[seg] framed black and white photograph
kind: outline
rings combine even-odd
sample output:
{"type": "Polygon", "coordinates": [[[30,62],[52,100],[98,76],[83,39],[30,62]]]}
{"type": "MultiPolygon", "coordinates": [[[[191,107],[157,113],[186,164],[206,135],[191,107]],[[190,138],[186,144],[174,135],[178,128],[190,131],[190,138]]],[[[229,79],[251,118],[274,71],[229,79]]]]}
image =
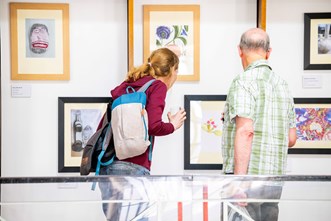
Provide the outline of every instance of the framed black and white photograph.
{"type": "Polygon", "coordinates": [[[95,132],[111,98],[109,97],[59,97],[58,100],[58,117],[59,124],[58,133],[58,172],[79,172],[79,166],[80,168],[82,154],[88,140],[95,132]]]}
{"type": "Polygon", "coordinates": [[[304,16],[304,70],[331,70],[331,12],[329,13],[305,13],[304,16]]]}
{"type": "Polygon", "coordinates": [[[221,147],[223,120],[222,122],[223,115],[222,115],[226,99],[226,95],[184,95],[184,105],[187,115],[184,125],[184,169],[207,170],[221,170],[222,168],[223,160],[221,152],[221,147]]]}

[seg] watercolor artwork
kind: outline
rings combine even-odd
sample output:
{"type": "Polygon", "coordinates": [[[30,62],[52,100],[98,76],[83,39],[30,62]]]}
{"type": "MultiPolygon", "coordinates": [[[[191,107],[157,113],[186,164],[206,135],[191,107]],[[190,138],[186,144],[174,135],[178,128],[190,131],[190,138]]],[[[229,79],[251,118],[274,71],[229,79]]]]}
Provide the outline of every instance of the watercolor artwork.
{"type": "Polygon", "coordinates": [[[297,124],[297,136],[298,140],[305,141],[331,141],[331,108],[296,108],[297,124]]]}
{"type": "Polygon", "coordinates": [[[187,119],[184,124],[184,169],[213,169],[218,170],[222,169],[223,160],[221,150],[221,145],[223,122],[223,113],[226,97],[225,95],[184,95],[184,105],[187,115],[187,119]]]}
{"type": "Polygon", "coordinates": [[[296,115],[297,141],[294,147],[290,148],[288,152],[291,154],[331,154],[331,98],[294,98],[295,109],[296,115]]]}

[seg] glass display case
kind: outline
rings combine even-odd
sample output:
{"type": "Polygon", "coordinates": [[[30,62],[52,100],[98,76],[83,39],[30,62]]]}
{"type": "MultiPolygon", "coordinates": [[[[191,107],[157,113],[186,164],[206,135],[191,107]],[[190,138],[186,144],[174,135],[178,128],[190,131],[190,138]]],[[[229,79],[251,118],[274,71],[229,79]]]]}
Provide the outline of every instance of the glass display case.
{"type": "Polygon", "coordinates": [[[216,176],[200,175],[185,175],[183,176],[88,176],[54,177],[0,177],[1,189],[1,216],[0,221],[39,221],[52,220],[56,221],[89,220],[107,220],[103,209],[108,212],[110,217],[119,214],[121,220],[180,221],[234,220],[234,213],[244,218],[240,220],[253,220],[246,216],[241,207],[237,206],[238,203],[259,203],[264,202],[279,203],[279,221],[308,220],[329,220],[331,215],[331,176],[245,176],[223,175],[216,176]],[[268,190],[262,197],[252,197],[248,194],[243,198],[238,193],[242,192],[249,193],[256,191],[265,186],[282,189],[281,198],[271,196],[268,190]],[[93,186],[97,187],[92,190],[93,186]]]}

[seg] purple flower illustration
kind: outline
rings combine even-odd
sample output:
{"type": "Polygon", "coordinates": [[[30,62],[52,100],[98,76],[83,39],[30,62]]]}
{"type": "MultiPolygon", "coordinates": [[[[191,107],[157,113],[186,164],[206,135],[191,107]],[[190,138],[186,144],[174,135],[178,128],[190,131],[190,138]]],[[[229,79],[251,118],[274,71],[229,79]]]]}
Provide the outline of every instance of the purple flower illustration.
{"type": "Polygon", "coordinates": [[[181,35],[184,36],[188,36],[187,33],[188,32],[184,29],[186,28],[182,28],[181,35]]]}
{"type": "Polygon", "coordinates": [[[167,47],[172,50],[179,56],[184,52],[184,49],[187,44],[187,42],[189,27],[188,25],[173,25],[169,26],[161,25],[156,28],[156,46],[159,47],[167,47]]]}
{"type": "Polygon", "coordinates": [[[168,39],[171,33],[170,28],[166,26],[159,26],[156,30],[156,35],[161,39],[168,39]]]}

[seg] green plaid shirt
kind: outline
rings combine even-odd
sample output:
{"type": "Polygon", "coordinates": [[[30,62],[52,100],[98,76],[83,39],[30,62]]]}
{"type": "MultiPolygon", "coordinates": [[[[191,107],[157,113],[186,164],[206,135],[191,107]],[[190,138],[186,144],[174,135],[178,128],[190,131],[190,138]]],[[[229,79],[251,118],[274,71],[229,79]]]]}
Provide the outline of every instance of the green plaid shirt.
{"type": "Polygon", "coordinates": [[[236,116],[248,118],[253,120],[254,133],[252,145],[252,149],[249,163],[248,174],[257,175],[281,175],[285,173],[287,159],[289,128],[296,128],[296,122],[293,98],[290,94],[287,83],[272,71],[266,60],[259,60],[248,66],[246,70],[235,78],[231,85],[228,93],[224,111],[224,120],[222,142],[222,151],[224,163],[223,164],[225,173],[233,173],[234,169],[234,140],[236,127],[235,120],[236,116]]]}

